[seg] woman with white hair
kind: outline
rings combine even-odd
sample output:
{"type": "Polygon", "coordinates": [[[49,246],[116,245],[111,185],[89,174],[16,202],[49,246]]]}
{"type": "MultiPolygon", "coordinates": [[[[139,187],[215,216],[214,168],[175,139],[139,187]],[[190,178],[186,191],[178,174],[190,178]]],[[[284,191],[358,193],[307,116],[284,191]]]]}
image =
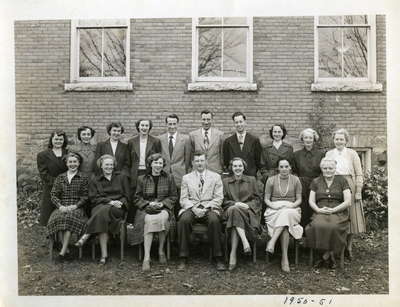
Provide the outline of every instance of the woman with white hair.
{"type": "Polygon", "coordinates": [[[333,140],[336,148],[331,150],[326,153],[326,157],[334,160],[337,162],[336,169],[336,174],[344,176],[348,183],[351,190],[352,198],[351,196],[350,217],[350,232],[347,238],[347,255],[351,261],[353,257],[352,251],[353,235],[356,234],[361,233],[366,231],[366,227],[362,204],[361,194],[363,183],[363,173],[360,159],[356,151],[345,146],[349,141],[349,134],[346,129],[338,129],[333,134],[333,140]]]}
{"type": "Polygon", "coordinates": [[[335,254],[339,254],[346,245],[346,238],[350,228],[348,208],[351,202],[351,194],[349,186],[345,178],[339,175],[335,175],[336,167],[336,161],[328,158],[323,158],[320,164],[322,175],[312,181],[310,188],[309,204],[315,213],[311,218],[311,223],[305,228],[306,238],[306,246],[323,251],[322,257],[316,264],[317,267],[327,264],[332,269],[336,267],[335,254]]]}
{"type": "Polygon", "coordinates": [[[307,128],[302,130],[299,136],[300,141],[303,143],[304,147],[300,150],[294,152],[293,167],[293,171],[300,179],[302,186],[301,220],[300,224],[303,228],[310,222],[310,218],[313,212],[308,203],[310,189],[310,185],[313,179],[318,177],[321,173],[320,162],[325,155],[324,151],[317,148],[314,144],[320,139],[318,134],[313,128],[307,128]]]}

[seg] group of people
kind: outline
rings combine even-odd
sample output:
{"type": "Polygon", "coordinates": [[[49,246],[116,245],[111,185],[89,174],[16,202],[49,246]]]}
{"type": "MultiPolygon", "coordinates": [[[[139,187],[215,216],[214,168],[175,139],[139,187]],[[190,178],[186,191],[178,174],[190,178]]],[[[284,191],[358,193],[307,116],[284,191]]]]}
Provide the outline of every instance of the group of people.
{"type": "Polygon", "coordinates": [[[47,227],[48,236],[57,236],[62,244],[57,260],[62,261],[69,258],[69,244],[72,232],[81,237],[74,244],[81,247],[91,236],[98,236],[101,249],[100,264],[106,264],[108,257],[107,245],[110,234],[119,233],[121,222],[125,220],[134,224],[131,244],[144,244],[143,272],[151,269],[150,252],[154,235],[158,235],[159,243],[158,252],[160,264],[167,263],[164,247],[167,236],[178,237],[180,263],[178,269],[184,271],[189,255],[191,232],[194,223],[205,223],[217,270],[226,270],[223,260],[222,235],[226,231],[230,242],[229,271],[235,270],[237,263],[237,250],[240,242],[245,255],[253,254],[250,243],[256,239],[265,224],[269,237],[265,252],[273,254],[279,238],[282,256],[281,267],[284,272],[289,272],[288,248],[290,238],[299,239],[305,236],[306,246],[323,251],[317,265],[336,266],[335,255],[344,249],[351,260],[353,235],[365,231],[365,223],[361,200],[363,177],[360,159],[355,151],[346,147],[350,136],[344,128],[333,132],[335,148],[325,153],[314,145],[319,138],[318,133],[309,127],[299,134],[304,147],[295,153],[292,146],[284,141],[287,133],[284,124],[274,124],[269,131],[270,141],[264,136],[259,138],[246,131],[246,116],[240,111],[231,115],[236,132],[225,139],[223,132],[213,127],[213,113],[205,109],[200,115],[202,127],[186,135],[179,132],[179,117],[173,113],[165,118],[167,132],[157,137],[149,135],[153,125],[151,119],[141,119],[136,122],[137,135],[125,143],[120,141],[125,128],[117,121],[106,126],[110,138],[95,145],[91,143],[95,130],[87,126],[80,127],[77,132],[79,144],[67,147],[68,140],[64,131],[56,130],[51,134],[47,150],[39,153],[37,157],[38,169],[44,184],[41,206],[40,224],[47,227]]]}

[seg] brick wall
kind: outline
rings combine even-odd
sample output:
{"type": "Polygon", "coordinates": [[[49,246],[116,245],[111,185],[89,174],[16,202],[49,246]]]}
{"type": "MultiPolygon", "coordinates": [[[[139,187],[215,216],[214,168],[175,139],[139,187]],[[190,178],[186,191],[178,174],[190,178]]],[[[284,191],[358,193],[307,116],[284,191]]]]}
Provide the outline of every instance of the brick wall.
{"type": "Polygon", "coordinates": [[[346,127],[353,137],[352,146],[371,147],[378,150],[386,149],[386,67],[385,16],[377,16],[377,80],[385,85],[382,93],[317,93],[310,90],[314,75],[314,17],[254,17],[253,49],[254,77],[259,87],[258,92],[186,92],[187,84],[191,76],[192,40],[191,19],[131,19],[131,77],[134,87],[133,92],[64,92],[64,83],[69,82],[70,60],[70,21],[15,21],[16,126],[17,138],[17,156],[29,163],[35,160],[36,153],[45,147],[50,132],[55,128],[63,128],[74,140],[77,127],[85,123],[97,129],[97,140],[106,139],[105,127],[111,120],[119,120],[124,124],[126,132],[125,140],[136,133],[134,123],[140,117],[150,118],[154,121],[153,135],[164,132],[164,117],[169,113],[177,113],[181,119],[181,130],[187,132],[200,126],[199,113],[204,108],[214,110],[216,126],[227,133],[232,130],[231,114],[238,109],[247,114],[249,130],[258,135],[264,133],[273,122],[285,122],[289,132],[289,140],[294,140],[301,129],[310,126],[309,114],[321,98],[327,113],[326,122],[335,122],[337,127],[346,127]]]}

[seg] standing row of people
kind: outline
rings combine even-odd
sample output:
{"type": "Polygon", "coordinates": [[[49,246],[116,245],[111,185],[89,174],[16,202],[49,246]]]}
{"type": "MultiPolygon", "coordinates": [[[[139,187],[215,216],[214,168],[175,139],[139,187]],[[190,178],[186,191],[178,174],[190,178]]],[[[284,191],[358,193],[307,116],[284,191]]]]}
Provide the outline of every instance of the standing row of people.
{"type": "MultiPolygon", "coordinates": [[[[111,138],[94,146],[90,142],[95,132],[92,128],[85,126],[78,129],[79,145],[71,146],[70,151],[78,153],[81,158],[81,170],[97,180],[102,177],[107,178],[103,159],[99,164],[95,165],[99,158],[109,154],[106,161],[112,160],[112,172],[129,175],[129,179],[123,185],[129,185],[129,191],[125,191],[127,201],[135,199],[140,196],[147,200],[142,202],[148,212],[167,211],[168,217],[163,213],[163,221],[147,221],[158,229],[165,229],[175,223],[173,214],[174,206],[163,205],[164,209],[157,207],[158,191],[169,189],[172,184],[162,180],[157,174],[165,173],[177,188],[177,194],[169,195],[172,203],[177,200],[177,195],[181,195],[181,205],[185,210],[185,198],[186,184],[182,179],[196,164],[194,153],[200,151],[205,152],[204,161],[209,171],[219,174],[225,171],[243,168],[244,179],[240,179],[240,185],[247,184],[241,191],[252,191],[254,183],[260,191],[260,182],[265,183],[265,197],[271,199],[264,201],[270,210],[276,200],[293,193],[290,185],[294,184],[294,203],[299,203],[301,208],[299,223],[303,227],[309,223],[312,212],[309,205],[310,182],[320,175],[320,162],[326,153],[315,148],[315,141],[319,140],[317,134],[312,128],[301,131],[300,138],[304,145],[303,149],[294,153],[292,146],[283,141],[287,133],[286,128],[281,124],[273,125],[269,132],[272,142],[266,143],[265,139],[256,137],[246,131],[246,116],[240,112],[235,112],[232,117],[236,132],[224,140],[223,133],[212,127],[213,116],[209,110],[201,111],[202,128],[185,135],[178,132],[179,116],[172,114],[166,117],[167,132],[157,138],[149,134],[152,128],[152,120],[142,119],[136,122],[136,127],[139,135],[129,140],[127,145],[119,140],[125,129],[120,123],[112,123],[106,129],[111,138]],[[279,160],[284,160],[282,168],[287,168],[287,178],[284,169],[277,182],[273,175],[280,173],[279,160]],[[149,157],[156,153],[160,154],[157,160],[146,164],[149,157]],[[274,188],[277,183],[281,194],[276,198],[274,188]],[[259,182],[253,180],[251,176],[258,176],[259,182]],[[302,195],[298,196],[299,190],[302,195]]],[[[347,131],[342,128],[334,133],[334,141],[336,148],[328,152],[326,156],[337,163],[336,174],[344,175],[352,191],[353,202],[350,208],[351,233],[366,231],[360,201],[362,182],[362,174],[361,165],[357,153],[345,146],[349,138],[347,131]]],[[[45,185],[42,201],[41,224],[45,226],[55,206],[50,193],[53,182],[57,175],[67,170],[60,158],[66,154],[67,136],[61,131],[56,131],[50,136],[49,149],[38,154],[38,168],[45,185]]],[[[244,225],[234,226],[234,218],[228,223],[233,247],[237,248],[238,237],[241,241],[245,251],[249,251],[249,245],[244,238],[241,230],[255,225],[254,216],[244,225]]],[[[125,208],[128,220],[146,224],[142,208],[138,206],[124,206],[121,200],[121,204],[112,205],[113,209],[125,208]]],[[[147,246],[151,246],[151,234],[155,231],[151,230],[137,236],[145,241],[145,260],[149,261],[149,255],[147,246]]],[[[240,215],[240,208],[248,209],[250,205],[245,206],[238,204],[229,209],[235,217],[240,215]]],[[[274,244],[279,236],[272,230],[271,235],[272,241],[267,247],[267,251],[272,252],[274,244]]],[[[352,255],[352,235],[347,240],[347,248],[350,258],[352,255]]],[[[191,224],[189,213],[182,216],[183,210],[179,216],[180,220],[187,221],[191,224]]],[[[201,210],[190,210],[190,214],[202,219],[201,210]]],[[[224,182],[224,192],[226,196],[233,182],[224,182]]],[[[231,251],[230,264],[235,265],[235,257],[231,251]]],[[[104,187],[97,185],[100,189],[93,193],[104,193],[104,187]]],[[[282,267],[288,268],[288,262],[283,258],[282,267]]],[[[208,208],[197,208],[209,212],[218,211],[208,208]]],[[[263,209],[251,210],[257,216],[263,209]]],[[[182,235],[179,228],[182,223],[178,223],[178,237],[182,235]]],[[[276,218],[266,219],[267,225],[276,218]]],[[[179,253],[184,257],[185,253],[184,249],[179,253]]],[[[165,256],[160,252],[160,260],[165,256]]],[[[72,173],[66,160],[69,173],[72,173]]],[[[285,232],[286,228],[276,232],[285,232]]],[[[106,252],[101,258],[107,258],[106,252]]],[[[256,204],[263,206],[261,201],[256,204]]],[[[267,216],[272,212],[266,211],[267,216]]],[[[75,159],[68,156],[68,160],[75,159]]],[[[190,176],[186,175],[189,182],[190,176]]],[[[219,257],[217,248],[216,256],[219,257]]],[[[248,193],[254,195],[258,193],[248,193]]]]}

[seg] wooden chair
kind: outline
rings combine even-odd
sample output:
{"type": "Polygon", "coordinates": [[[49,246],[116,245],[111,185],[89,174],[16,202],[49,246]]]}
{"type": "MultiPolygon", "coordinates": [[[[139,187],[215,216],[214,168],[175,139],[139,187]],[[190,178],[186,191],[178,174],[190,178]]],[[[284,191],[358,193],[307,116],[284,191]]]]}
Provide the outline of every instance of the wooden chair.
{"type": "MultiPolygon", "coordinates": [[[[340,260],[339,265],[340,269],[343,269],[344,267],[344,255],[346,246],[345,245],[341,251],[340,256],[340,260]]],[[[312,248],[310,248],[309,260],[309,264],[312,268],[314,260],[313,258],[314,250],[313,248],[312,248]]]]}
{"type": "MultiPolygon", "coordinates": [[[[52,261],[54,257],[53,253],[54,251],[54,244],[59,241],[58,240],[57,234],[55,234],[49,237],[49,255],[50,261],[52,261]]],[[[83,258],[82,257],[82,247],[79,247],[79,259],[83,258]]]]}
{"type": "MultiPolygon", "coordinates": [[[[166,239],[166,254],[167,260],[170,260],[171,252],[171,243],[170,236],[171,235],[167,234],[166,239]]],[[[138,257],[139,261],[142,261],[144,253],[143,249],[144,249],[143,243],[140,243],[138,247],[138,257]]],[[[153,237],[153,242],[158,239],[158,236],[156,232],[156,236],[153,237]]]]}

